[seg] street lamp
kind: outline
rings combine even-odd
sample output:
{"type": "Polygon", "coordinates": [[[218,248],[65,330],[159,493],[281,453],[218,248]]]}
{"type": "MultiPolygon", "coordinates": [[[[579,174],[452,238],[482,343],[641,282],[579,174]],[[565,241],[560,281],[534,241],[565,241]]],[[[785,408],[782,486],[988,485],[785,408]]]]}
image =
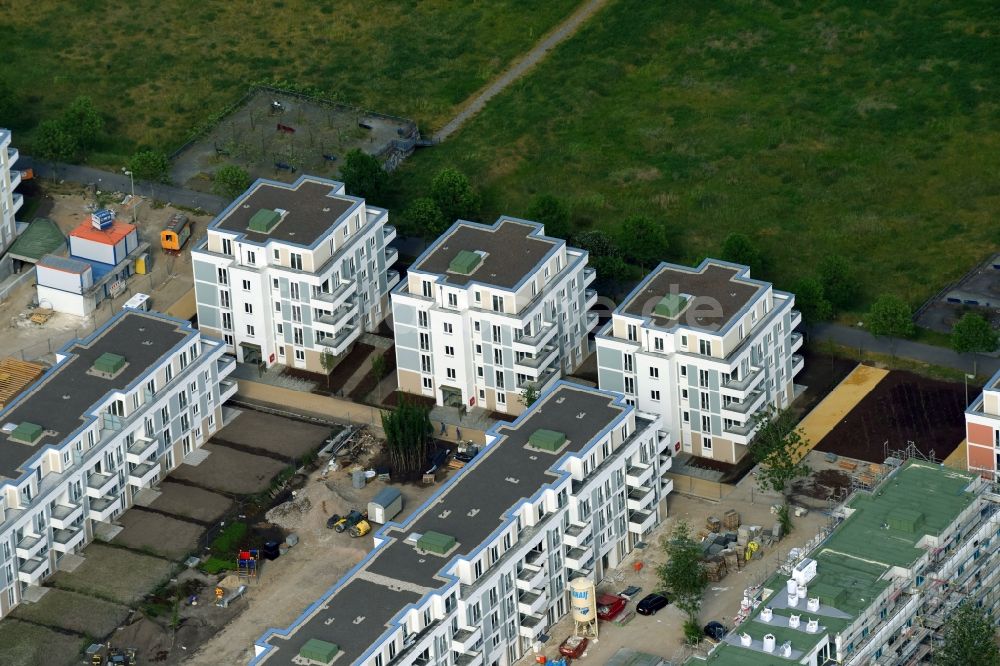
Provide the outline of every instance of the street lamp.
{"type": "Polygon", "coordinates": [[[974,379],[976,375],[974,374],[964,373],[965,395],[965,405],[967,409],[969,405],[968,392],[968,379],[974,379]]]}
{"type": "Polygon", "coordinates": [[[131,200],[132,210],[133,224],[136,224],[136,207],[134,187],[134,183],[133,172],[123,167],[122,170],[123,174],[128,175],[130,179],[131,191],[131,200]]]}

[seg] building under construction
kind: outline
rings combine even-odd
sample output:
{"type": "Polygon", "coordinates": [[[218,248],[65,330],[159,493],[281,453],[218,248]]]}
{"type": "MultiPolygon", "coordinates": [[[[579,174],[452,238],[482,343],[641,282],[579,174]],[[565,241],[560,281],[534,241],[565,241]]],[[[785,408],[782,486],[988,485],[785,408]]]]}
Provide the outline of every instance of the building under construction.
{"type": "MultiPolygon", "coordinates": [[[[941,639],[941,631],[950,613],[965,599],[995,614],[1000,596],[1000,552],[996,542],[1000,525],[1000,498],[995,485],[978,475],[952,470],[930,461],[911,459],[890,470],[870,491],[858,490],[833,513],[838,525],[818,544],[743,600],[750,613],[706,658],[711,666],[750,666],[783,663],[823,666],[827,664],[901,666],[922,663],[941,639]]],[[[689,666],[702,663],[701,657],[691,659],[689,666]]]]}

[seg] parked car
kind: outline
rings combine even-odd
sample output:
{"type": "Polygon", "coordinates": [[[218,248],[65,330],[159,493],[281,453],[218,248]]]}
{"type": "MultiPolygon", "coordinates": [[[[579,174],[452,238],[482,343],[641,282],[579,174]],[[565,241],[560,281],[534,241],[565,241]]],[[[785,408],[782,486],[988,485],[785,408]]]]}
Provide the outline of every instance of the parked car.
{"type": "Polygon", "coordinates": [[[648,595],[638,602],[636,610],[640,615],[654,615],[660,610],[664,608],[669,604],[669,600],[666,595],[658,593],[653,593],[648,595]]]}
{"type": "Polygon", "coordinates": [[[560,644],[559,651],[561,655],[575,659],[579,659],[588,646],[589,641],[587,637],[571,635],[560,644]]]}
{"type": "Polygon", "coordinates": [[[625,608],[627,600],[620,596],[607,594],[601,594],[597,600],[597,615],[600,620],[611,621],[615,619],[625,608]]]}
{"type": "Polygon", "coordinates": [[[704,626],[704,634],[711,640],[717,642],[723,640],[728,630],[726,628],[723,624],[717,621],[711,621],[704,626]]]}

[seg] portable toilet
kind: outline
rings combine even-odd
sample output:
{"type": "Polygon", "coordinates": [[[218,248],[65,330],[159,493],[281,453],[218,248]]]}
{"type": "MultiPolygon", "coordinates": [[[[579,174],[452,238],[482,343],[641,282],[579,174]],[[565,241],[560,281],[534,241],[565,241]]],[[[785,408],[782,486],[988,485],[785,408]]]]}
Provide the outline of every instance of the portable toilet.
{"type": "Polygon", "coordinates": [[[149,252],[145,252],[135,259],[135,273],[139,275],[147,274],[152,270],[150,254],[149,252]]]}
{"type": "Polygon", "coordinates": [[[387,487],[378,493],[368,504],[368,521],[383,524],[391,520],[401,512],[403,503],[401,493],[397,488],[387,487]]]}

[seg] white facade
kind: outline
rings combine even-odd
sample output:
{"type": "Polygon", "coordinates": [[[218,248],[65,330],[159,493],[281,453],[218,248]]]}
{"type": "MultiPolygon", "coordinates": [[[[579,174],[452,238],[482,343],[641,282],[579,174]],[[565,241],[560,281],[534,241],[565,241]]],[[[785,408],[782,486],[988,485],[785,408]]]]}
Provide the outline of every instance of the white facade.
{"type": "Polygon", "coordinates": [[[38,585],[58,569],[62,556],[79,551],[94,538],[95,524],[112,522],[133,504],[136,493],[155,484],[222,426],[222,403],[236,392],[236,382],[226,379],[236,365],[220,342],[205,338],[187,324],[154,313],[122,312],[86,340],[70,344],[57,356],[57,364],[0,414],[0,421],[18,423],[31,419],[47,431],[33,447],[9,439],[7,434],[0,435],[4,465],[0,485],[0,617],[20,602],[28,587],[38,585]],[[117,353],[124,357],[127,365],[118,379],[96,379],[90,370],[92,351],[117,353]],[[88,405],[76,416],[71,411],[77,405],[88,405]],[[156,358],[146,366],[143,358],[156,358]],[[70,410],[57,415],[51,410],[70,410]]]}
{"type": "Polygon", "coordinates": [[[707,259],[697,269],[660,264],[613,313],[612,319],[598,334],[596,340],[600,388],[620,392],[643,411],[662,414],[668,431],[675,437],[675,447],[689,453],[734,464],[743,457],[753,437],[755,417],[769,407],[785,409],[796,396],[794,378],[803,368],[803,358],[795,353],[802,345],[801,334],[794,331],[802,316],[793,309],[794,295],[774,290],[770,283],[750,279],[749,268],[707,259]],[[670,317],[655,314],[661,299],[671,294],[685,302],[679,315],[670,317]]]}
{"type": "Polygon", "coordinates": [[[476,407],[518,415],[524,408],[520,395],[528,384],[541,391],[564,375],[575,370],[591,353],[588,335],[597,325],[597,315],[588,311],[597,302],[597,292],[588,288],[597,275],[587,264],[587,252],[567,246],[564,240],[546,237],[541,224],[504,217],[492,225],[460,221],[444,234],[408,269],[407,280],[391,293],[399,390],[431,397],[440,405],[476,407]],[[460,251],[479,253],[485,258],[469,275],[441,269],[460,251]],[[522,272],[509,265],[500,254],[533,251],[535,259],[525,262],[522,272]]]}
{"type": "Polygon", "coordinates": [[[4,253],[16,238],[17,234],[15,220],[15,215],[23,204],[23,196],[14,191],[21,181],[21,172],[13,168],[19,157],[18,149],[10,147],[11,139],[11,134],[8,130],[0,128],[0,256],[4,253]]]}
{"type": "Polygon", "coordinates": [[[224,340],[229,351],[245,362],[278,363],[315,372],[325,372],[320,357],[327,352],[341,358],[365,331],[374,331],[388,312],[389,291],[399,280],[399,273],[388,268],[399,256],[388,244],[395,236],[395,228],[386,225],[388,211],[368,206],[364,200],[346,195],[342,183],[305,175],[291,185],[259,180],[209,225],[208,235],[191,250],[200,329],[224,340]],[[281,219],[268,234],[255,233],[246,225],[246,218],[258,211],[278,211],[281,219]]]}

